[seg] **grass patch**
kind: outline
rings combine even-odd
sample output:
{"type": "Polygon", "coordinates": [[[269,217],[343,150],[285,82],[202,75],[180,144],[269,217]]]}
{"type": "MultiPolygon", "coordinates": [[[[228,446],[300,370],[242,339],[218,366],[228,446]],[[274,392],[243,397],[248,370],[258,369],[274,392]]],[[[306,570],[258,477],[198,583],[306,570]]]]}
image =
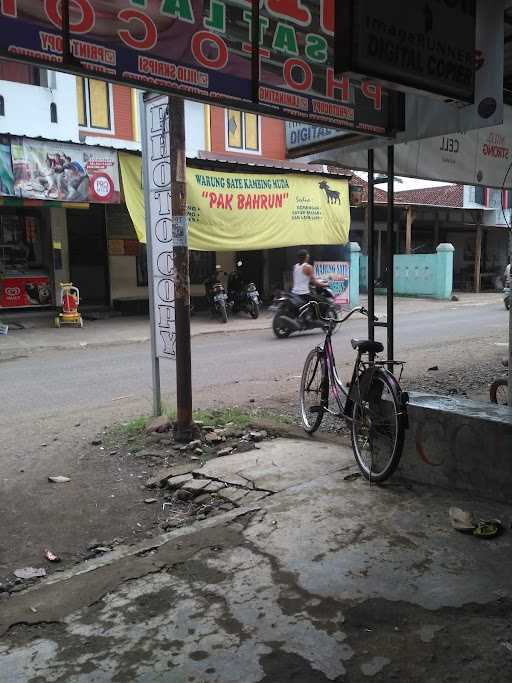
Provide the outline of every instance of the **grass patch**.
{"type": "Polygon", "coordinates": [[[140,416],[122,425],[123,430],[127,432],[129,436],[134,436],[144,431],[148,418],[144,416],[140,416]]]}
{"type": "Polygon", "coordinates": [[[205,425],[210,425],[221,428],[229,424],[242,429],[251,425],[251,415],[237,407],[232,408],[218,409],[200,410],[194,411],[193,420],[201,422],[205,425]]]}

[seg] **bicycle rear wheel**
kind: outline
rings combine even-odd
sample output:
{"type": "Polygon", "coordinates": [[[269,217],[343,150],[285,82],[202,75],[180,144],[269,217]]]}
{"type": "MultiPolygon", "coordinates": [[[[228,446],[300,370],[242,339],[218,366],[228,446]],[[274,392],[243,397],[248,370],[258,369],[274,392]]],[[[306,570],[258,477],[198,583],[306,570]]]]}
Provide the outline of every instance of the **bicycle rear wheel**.
{"type": "Polygon", "coordinates": [[[319,428],[322,421],[325,410],[328,404],[329,384],[325,359],[323,352],[313,348],[309,353],[306,359],[302,373],[300,389],[300,396],[301,414],[303,426],[306,432],[312,434],[319,428]]]}
{"type": "Polygon", "coordinates": [[[501,378],[492,382],[490,386],[490,400],[494,403],[501,405],[508,405],[508,380],[505,378],[501,378]]]}
{"type": "Polygon", "coordinates": [[[403,447],[405,427],[399,387],[394,377],[383,368],[370,368],[359,375],[351,397],[353,401],[352,412],[351,437],[353,450],[356,461],[364,477],[372,482],[380,483],[391,477],[399,462],[403,447]]]}

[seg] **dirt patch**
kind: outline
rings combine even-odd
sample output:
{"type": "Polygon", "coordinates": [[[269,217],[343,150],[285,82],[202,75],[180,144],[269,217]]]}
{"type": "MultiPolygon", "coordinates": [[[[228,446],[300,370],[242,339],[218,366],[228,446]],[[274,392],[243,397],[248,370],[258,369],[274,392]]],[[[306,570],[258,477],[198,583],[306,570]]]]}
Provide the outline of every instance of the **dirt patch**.
{"type": "MultiPolygon", "coordinates": [[[[218,488],[212,485],[209,490],[188,491],[177,486],[168,487],[166,478],[149,488],[147,483],[159,478],[156,473],[191,472],[212,458],[252,450],[258,441],[274,437],[269,432],[227,423],[222,426],[203,425],[194,441],[187,444],[177,442],[169,428],[161,433],[147,433],[144,420],[135,420],[131,423],[117,424],[74,444],[72,460],[62,472],[53,458],[45,471],[42,460],[38,464],[38,477],[31,476],[22,495],[18,489],[9,486],[3,499],[4,511],[0,536],[0,600],[36,581],[18,579],[13,574],[16,569],[26,566],[45,569],[48,574],[63,570],[71,564],[98,557],[119,545],[133,543],[237,507],[237,502],[219,494],[218,488]],[[56,484],[48,480],[48,475],[65,475],[69,482],[56,484]],[[47,548],[61,559],[58,563],[48,561],[44,555],[47,548]]],[[[62,446],[60,440],[49,441],[53,451],[62,446]]],[[[47,454],[48,446],[41,446],[41,459],[47,454]]],[[[251,420],[244,418],[243,423],[247,425],[251,420]]]]}

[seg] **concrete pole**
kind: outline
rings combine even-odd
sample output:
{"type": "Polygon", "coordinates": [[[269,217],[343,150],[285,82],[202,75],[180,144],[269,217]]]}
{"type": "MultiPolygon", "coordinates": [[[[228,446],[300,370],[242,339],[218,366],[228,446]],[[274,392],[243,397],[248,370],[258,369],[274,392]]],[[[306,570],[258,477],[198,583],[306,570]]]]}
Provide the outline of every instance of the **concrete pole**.
{"type": "Polygon", "coordinates": [[[411,254],[412,249],[411,244],[412,246],[412,226],[414,219],[414,213],[412,207],[407,207],[406,214],[406,254],[411,254]]]}
{"type": "Polygon", "coordinates": [[[189,258],[188,244],[185,141],[185,127],[184,102],[182,98],[171,96],[169,100],[171,181],[171,191],[175,280],[176,365],[177,418],[176,437],[184,442],[193,438],[194,428],[192,421],[192,386],[191,363],[190,305],[189,258]]]}
{"type": "Polygon", "coordinates": [[[481,262],[482,235],[482,228],[479,222],[476,227],[475,248],[474,280],[474,289],[475,293],[480,293],[480,284],[481,262]]]}

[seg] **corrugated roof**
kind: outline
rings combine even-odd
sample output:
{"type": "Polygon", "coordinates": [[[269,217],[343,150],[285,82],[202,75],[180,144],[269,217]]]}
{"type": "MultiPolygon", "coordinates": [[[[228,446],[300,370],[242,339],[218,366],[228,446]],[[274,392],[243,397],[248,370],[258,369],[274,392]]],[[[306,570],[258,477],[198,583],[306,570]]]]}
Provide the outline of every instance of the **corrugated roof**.
{"type": "Polygon", "coordinates": [[[464,185],[456,184],[458,185],[447,185],[394,192],[396,204],[407,204],[425,206],[433,206],[449,208],[463,208],[464,202],[464,185]]]}
{"type": "Polygon", "coordinates": [[[268,159],[257,156],[253,157],[242,155],[225,155],[212,152],[200,151],[198,157],[194,158],[187,158],[187,163],[192,166],[197,162],[200,164],[208,163],[212,164],[217,163],[236,167],[240,171],[253,169],[273,169],[279,171],[286,171],[299,172],[311,175],[325,174],[332,175],[337,175],[346,178],[352,177],[353,173],[349,171],[331,168],[327,168],[323,165],[319,165],[309,164],[287,160],[278,160],[268,159]]]}

